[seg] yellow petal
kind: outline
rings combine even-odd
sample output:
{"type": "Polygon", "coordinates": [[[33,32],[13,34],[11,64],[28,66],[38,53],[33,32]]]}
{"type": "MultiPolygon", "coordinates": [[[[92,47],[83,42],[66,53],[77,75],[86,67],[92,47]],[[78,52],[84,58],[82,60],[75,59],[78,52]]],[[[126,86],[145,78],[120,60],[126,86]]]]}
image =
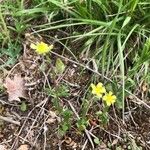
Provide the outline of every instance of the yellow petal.
{"type": "Polygon", "coordinates": [[[101,98],[102,96],[102,94],[98,93],[96,94],[98,98],[101,98]]]}
{"type": "Polygon", "coordinates": [[[111,104],[111,102],[110,101],[106,101],[107,106],[110,106],[111,104]]]}
{"type": "Polygon", "coordinates": [[[92,90],[92,94],[96,94],[96,86],[93,84],[91,84],[92,90]]]}
{"type": "Polygon", "coordinates": [[[92,89],[96,87],[95,86],[93,83],[91,85],[92,89]]]}
{"type": "Polygon", "coordinates": [[[114,101],[116,101],[116,96],[114,94],[112,97],[113,102],[114,101]]]}
{"type": "Polygon", "coordinates": [[[44,54],[48,52],[49,52],[49,47],[46,43],[42,42],[41,42],[37,44],[36,52],[39,54],[44,54]]]}
{"type": "Polygon", "coordinates": [[[91,84],[92,90],[95,91],[96,91],[96,86],[93,84],[91,84]]]}
{"type": "Polygon", "coordinates": [[[104,86],[102,89],[102,93],[106,93],[106,90],[104,86]]]}
{"type": "Polygon", "coordinates": [[[105,102],[107,98],[106,94],[104,97],[103,95],[103,99],[105,102]]]}
{"type": "Polygon", "coordinates": [[[113,95],[113,94],[110,90],[109,93],[110,96],[113,95]]]}
{"type": "Polygon", "coordinates": [[[103,85],[100,81],[97,85],[97,88],[101,88],[103,85]]]}

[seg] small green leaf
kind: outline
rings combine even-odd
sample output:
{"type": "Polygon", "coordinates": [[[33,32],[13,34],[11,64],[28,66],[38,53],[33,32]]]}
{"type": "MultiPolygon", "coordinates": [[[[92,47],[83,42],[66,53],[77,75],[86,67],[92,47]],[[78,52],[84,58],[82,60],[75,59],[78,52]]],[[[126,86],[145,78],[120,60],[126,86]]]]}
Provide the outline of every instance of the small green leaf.
{"type": "Polygon", "coordinates": [[[55,93],[58,97],[66,97],[70,96],[69,89],[66,85],[61,85],[57,87],[56,86],[55,93]]]}
{"type": "Polygon", "coordinates": [[[65,69],[65,65],[61,60],[60,58],[57,58],[56,62],[55,71],[57,74],[62,74],[63,73],[65,69]]]}
{"type": "Polygon", "coordinates": [[[100,142],[99,138],[96,137],[94,140],[94,141],[98,146],[100,143],[100,142]]]}
{"type": "Polygon", "coordinates": [[[68,123],[64,123],[62,126],[63,131],[65,131],[66,132],[69,128],[70,127],[66,124],[68,123]]]}
{"type": "Polygon", "coordinates": [[[76,121],[78,122],[76,124],[78,129],[81,131],[85,130],[88,125],[89,122],[87,118],[82,118],[76,121]]]}
{"type": "Polygon", "coordinates": [[[100,122],[104,125],[106,125],[109,121],[108,113],[106,112],[98,111],[100,112],[96,112],[96,114],[98,117],[100,122]]]}
{"type": "Polygon", "coordinates": [[[20,110],[24,112],[25,111],[27,110],[27,104],[25,102],[22,102],[21,106],[20,104],[20,110]]]}

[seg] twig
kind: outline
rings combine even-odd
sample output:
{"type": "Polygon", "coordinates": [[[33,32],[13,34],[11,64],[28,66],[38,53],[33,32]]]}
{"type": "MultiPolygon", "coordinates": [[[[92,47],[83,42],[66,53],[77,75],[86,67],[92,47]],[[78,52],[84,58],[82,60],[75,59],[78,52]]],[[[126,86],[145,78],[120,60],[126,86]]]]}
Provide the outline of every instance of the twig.
{"type": "Polygon", "coordinates": [[[21,64],[20,61],[19,63],[15,64],[8,73],[6,77],[6,78],[10,76],[13,70],[21,64]]]}
{"type": "MultiPolygon", "coordinates": [[[[36,116],[35,120],[33,121],[32,125],[30,127],[26,136],[24,137],[24,139],[27,139],[28,136],[31,131],[32,130],[34,125],[37,122],[38,119],[42,113],[43,111],[43,108],[47,102],[48,100],[48,98],[46,98],[45,100],[42,101],[43,104],[42,104],[42,107],[41,109],[36,116]],[[43,102],[44,102],[44,103],[43,102]]],[[[41,104],[40,105],[41,105],[41,104]]]]}
{"type": "MultiPolygon", "coordinates": [[[[89,133],[90,131],[89,132],[86,128],[85,131],[85,132],[90,142],[93,149],[94,149],[94,145],[90,135],[89,133]]],[[[79,120],[80,118],[78,114],[75,109],[71,103],[71,102],[68,101],[69,104],[74,113],[79,120]]]]}
{"type": "Polygon", "coordinates": [[[150,108],[150,106],[145,102],[140,99],[135,95],[129,91],[125,89],[126,92],[132,96],[139,102],[141,103],[139,104],[142,104],[148,108],[149,110],[150,108]]]}
{"type": "Polygon", "coordinates": [[[0,119],[4,121],[12,123],[20,126],[20,122],[18,121],[12,120],[11,118],[0,116],[0,119]]]}
{"type": "Polygon", "coordinates": [[[86,140],[81,150],[84,150],[87,144],[88,140],[86,140]]]}
{"type": "MultiPolygon", "coordinates": [[[[27,117],[26,118],[19,131],[18,134],[17,134],[15,139],[12,145],[11,146],[10,150],[13,150],[16,145],[17,141],[17,140],[25,126],[27,121],[28,121],[28,119],[35,109],[41,106],[42,105],[46,104],[45,103],[46,99],[45,100],[39,103],[29,112],[27,117]],[[43,104],[43,103],[44,103],[44,104],[43,104]]],[[[37,115],[38,115],[38,114],[37,113],[37,115]]],[[[24,140],[25,142],[25,139],[24,140]]]]}

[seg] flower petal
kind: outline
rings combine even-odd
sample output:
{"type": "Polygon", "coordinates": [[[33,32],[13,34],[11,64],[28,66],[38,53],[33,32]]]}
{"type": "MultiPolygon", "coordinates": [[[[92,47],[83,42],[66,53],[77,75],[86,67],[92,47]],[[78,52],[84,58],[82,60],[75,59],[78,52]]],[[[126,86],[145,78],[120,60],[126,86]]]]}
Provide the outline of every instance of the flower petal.
{"type": "Polygon", "coordinates": [[[96,94],[96,86],[93,84],[91,84],[92,90],[92,94],[96,94]]]}
{"type": "Polygon", "coordinates": [[[96,94],[98,98],[101,98],[102,96],[102,94],[100,93],[98,93],[96,94]]]}
{"type": "Polygon", "coordinates": [[[104,86],[102,89],[102,93],[106,93],[106,90],[104,86]]]}
{"type": "Polygon", "coordinates": [[[103,85],[100,81],[97,85],[97,88],[101,88],[103,85]]]}
{"type": "Polygon", "coordinates": [[[114,94],[112,97],[113,102],[114,101],[116,101],[116,96],[114,94]]]}
{"type": "Polygon", "coordinates": [[[109,92],[108,94],[110,95],[110,96],[114,94],[110,91],[109,92]]]}
{"type": "Polygon", "coordinates": [[[104,101],[106,101],[107,97],[107,95],[104,95],[103,98],[104,101]]]}
{"type": "Polygon", "coordinates": [[[110,106],[111,104],[111,102],[110,101],[106,101],[107,106],[110,106]]]}
{"type": "Polygon", "coordinates": [[[92,83],[91,85],[92,89],[95,89],[97,87],[92,83]]]}

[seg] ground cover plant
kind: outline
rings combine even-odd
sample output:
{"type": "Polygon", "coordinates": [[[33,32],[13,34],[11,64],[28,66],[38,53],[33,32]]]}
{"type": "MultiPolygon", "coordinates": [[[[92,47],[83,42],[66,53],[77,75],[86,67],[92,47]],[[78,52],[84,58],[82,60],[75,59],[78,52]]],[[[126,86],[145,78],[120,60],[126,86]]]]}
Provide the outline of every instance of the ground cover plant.
{"type": "Polygon", "coordinates": [[[89,149],[100,150],[150,150],[150,88],[149,90],[150,81],[150,4],[149,0],[26,0],[0,0],[0,7],[0,86],[0,149],[3,150],[61,150],[85,150],[89,149]]]}

